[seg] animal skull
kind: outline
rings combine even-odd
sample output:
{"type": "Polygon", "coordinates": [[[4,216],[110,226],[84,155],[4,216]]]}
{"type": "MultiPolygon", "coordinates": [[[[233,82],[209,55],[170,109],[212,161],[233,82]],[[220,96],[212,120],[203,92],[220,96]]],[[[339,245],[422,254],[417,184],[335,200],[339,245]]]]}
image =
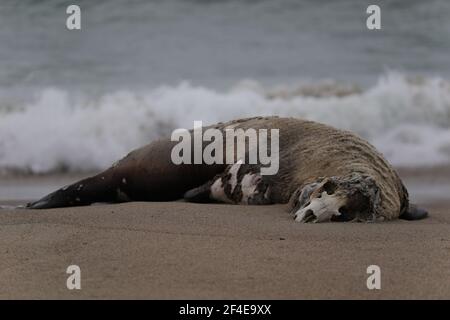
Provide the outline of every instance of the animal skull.
{"type": "Polygon", "coordinates": [[[312,199],[308,205],[298,210],[295,214],[295,221],[306,222],[319,222],[330,221],[333,216],[338,216],[342,214],[338,210],[345,205],[347,199],[342,196],[330,195],[324,190],[320,195],[320,197],[312,199]]]}
{"type": "Polygon", "coordinates": [[[290,201],[291,211],[294,215],[295,221],[309,223],[307,222],[344,221],[372,221],[375,217],[376,208],[379,201],[379,191],[377,186],[372,178],[358,174],[353,174],[346,177],[340,177],[318,178],[315,182],[304,185],[294,193],[290,201]]]}

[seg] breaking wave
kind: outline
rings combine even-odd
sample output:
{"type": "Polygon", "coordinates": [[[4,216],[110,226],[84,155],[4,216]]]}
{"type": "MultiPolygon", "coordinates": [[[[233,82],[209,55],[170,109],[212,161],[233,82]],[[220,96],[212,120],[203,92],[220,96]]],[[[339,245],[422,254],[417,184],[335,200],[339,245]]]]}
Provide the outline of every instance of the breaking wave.
{"type": "Polygon", "coordinates": [[[57,88],[48,88],[41,90],[30,100],[18,102],[13,106],[0,97],[0,170],[39,173],[64,170],[73,171],[85,171],[103,169],[132,149],[171,132],[174,128],[191,128],[194,120],[201,120],[206,124],[247,116],[266,115],[295,116],[322,122],[341,128],[354,131],[370,141],[396,166],[431,166],[450,163],[450,81],[436,77],[419,77],[411,78],[399,73],[391,72],[379,78],[375,86],[362,90],[355,85],[344,85],[334,81],[289,85],[267,88],[254,81],[242,81],[228,91],[221,91],[184,82],[175,87],[163,86],[146,90],[120,90],[100,95],[81,95],[57,88]]]}

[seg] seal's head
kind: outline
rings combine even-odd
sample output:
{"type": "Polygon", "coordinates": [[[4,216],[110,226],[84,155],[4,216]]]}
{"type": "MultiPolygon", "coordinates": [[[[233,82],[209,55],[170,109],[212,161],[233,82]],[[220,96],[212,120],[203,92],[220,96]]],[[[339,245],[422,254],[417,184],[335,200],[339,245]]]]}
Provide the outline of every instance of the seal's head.
{"type": "Polygon", "coordinates": [[[306,183],[295,191],[292,195],[289,202],[289,211],[294,214],[296,221],[305,222],[348,221],[374,221],[378,216],[377,211],[379,204],[379,190],[373,178],[356,173],[345,177],[336,177],[318,178],[311,182],[306,183]]]}

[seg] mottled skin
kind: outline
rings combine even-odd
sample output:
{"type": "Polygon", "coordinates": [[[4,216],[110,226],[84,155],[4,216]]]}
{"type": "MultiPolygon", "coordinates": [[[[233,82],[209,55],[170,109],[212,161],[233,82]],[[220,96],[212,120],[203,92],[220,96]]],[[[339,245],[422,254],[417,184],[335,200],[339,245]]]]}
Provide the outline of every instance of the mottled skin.
{"type": "Polygon", "coordinates": [[[272,183],[272,200],[276,203],[286,203],[296,189],[320,177],[344,177],[357,173],[373,177],[380,190],[381,202],[378,209],[378,214],[388,219],[397,218],[408,206],[408,194],[397,173],[378,151],[369,143],[351,132],[336,129],[330,126],[315,122],[292,118],[277,118],[272,117],[261,119],[251,119],[240,123],[234,128],[280,128],[280,169],[277,175],[272,177],[267,177],[272,183]]]}
{"type": "MultiPolygon", "coordinates": [[[[334,192],[345,194],[347,201],[346,207],[356,212],[370,206],[369,211],[358,217],[368,220],[375,218],[394,219],[403,214],[408,219],[408,192],[394,169],[372,145],[351,132],[336,129],[320,123],[293,118],[263,117],[257,117],[221,123],[208,127],[222,130],[226,128],[259,129],[279,129],[279,172],[275,175],[262,177],[262,182],[270,186],[270,201],[260,204],[273,203],[288,203],[291,211],[298,208],[300,192],[310,185],[310,193],[303,192],[304,201],[300,205],[304,207],[306,203],[323,192],[323,182],[325,178],[334,183],[334,192]],[[369,213],[370,217],[363,218],[369,213]]],[[[224,177],[230,167],[226,165],[187,164],[173,165],[170,156],[172,148],[176,143],[165,138],[133,151],[106,171],[58,190],[42,199],[30,204],[29,208],[44,208],[85,205],[95,202],[142,201],[168,201],[182,198],[185,193],[187,201],[208,202],[211,198],[208,191],[215,179],[224,177]]],[[[238,173],[255,172],[255,165],[243,165],[238,173]]],[[[415,217],[425,217],[425,211],[415,217]]],[[[355,218],[359,215],[351,212],[351,217],[355,218]]],[[[413,213],[409,218],[415,218],[413,213]]]]}

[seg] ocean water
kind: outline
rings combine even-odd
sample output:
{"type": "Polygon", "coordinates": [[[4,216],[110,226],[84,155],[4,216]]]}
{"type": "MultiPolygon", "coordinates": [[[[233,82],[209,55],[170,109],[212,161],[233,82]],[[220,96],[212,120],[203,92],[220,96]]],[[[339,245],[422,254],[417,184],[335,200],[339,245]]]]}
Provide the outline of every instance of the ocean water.
{"type": "Polygon", "coordinates": [[[191,128],[194,120],[201,120],[206,124],[244,116],[263,115],[295,116],[319,121],[356,132],[369,140],[397,167],[421,167],[450,164],[450,4],[448,0],[417,1],[413,0],[369,1],[352,0],[208,1],[75,1],[81,6],[82,31],[68,31],[65,26],[67,1],[2,0],[0,4],[0,172],[15,171],[41,173],[64,170],[85,171],[105,168],[132,149],[181,127],[191,128]],[[381,6],[381,30],[371,31],[366,28],[366,8],[370,3],[381,6]]]}

